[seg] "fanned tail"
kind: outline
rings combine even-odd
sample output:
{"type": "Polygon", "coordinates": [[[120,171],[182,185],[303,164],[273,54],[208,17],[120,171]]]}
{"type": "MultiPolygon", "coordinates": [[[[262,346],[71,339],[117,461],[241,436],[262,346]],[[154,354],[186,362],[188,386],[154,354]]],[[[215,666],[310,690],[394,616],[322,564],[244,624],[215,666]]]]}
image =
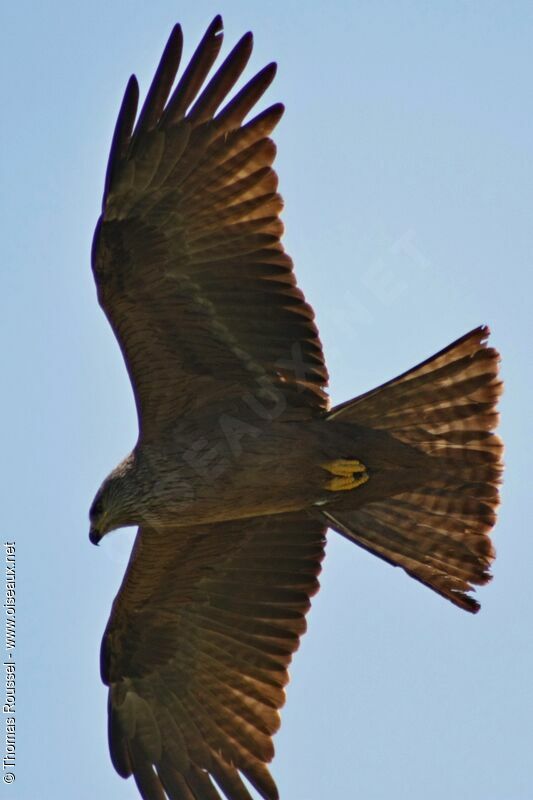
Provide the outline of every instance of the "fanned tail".
{"type": "Polygon", "coordinates": [[[502,468],[502,441],[493,431],[498,421],[496,405],[503,387],[498,375],[499,354],[487,345],[489,328],[480,326],[416,367],[375,389],[333,409],[327,419],[333,422],[353,424],[356,439],[363,431],[374,436],[377,453],[379,446],[402,453],[397,467],[379,464],[372,475],[372,436],[363,436],[369,455],[370,481],[355,492],[344,492],[337,502],[324,507],[323,512],[330,526],[354,542],[394,565],[401,566],[410,575],[466,610],[476,612],[480,606],[467,592],[491,579],[488,568],[496,555],[489,534],[495,522],[502,468]]]}

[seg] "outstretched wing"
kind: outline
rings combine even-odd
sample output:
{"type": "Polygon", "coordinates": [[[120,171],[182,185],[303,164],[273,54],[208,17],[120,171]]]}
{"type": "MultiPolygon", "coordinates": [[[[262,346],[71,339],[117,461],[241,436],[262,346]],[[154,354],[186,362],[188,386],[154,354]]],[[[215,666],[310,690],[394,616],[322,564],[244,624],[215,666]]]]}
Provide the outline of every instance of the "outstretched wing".
{"type": "Polygon", "coordinates": [[[115,601],[102,644],[102,677],[109,686],[109,739],[113,765],[124,778],[133,774],[144,800],[182,800],[252,800],[239,774],[246,777],[267,800],[279,797],[266,765],[274,754],[271,737],[279,727],[279,709],[283,704],[288,665],[306,627],[305,616],[318,585],[317,578],[324,552],[325,525],[297,513],[188,529],[139,530],[124,581],[115,601]]]}
{"type": "Polygon", "coordinates": [[[243,121],[275,77],[275,63],[261,70],[217,113],[246,66],[252,49],[252,34],[244,35],[205,87],[200,90],[222,44],[222,20],[216,16],[171,94],[182,51],[182,30],[175,26],[135,125],[139,86],[134,76],[129,81],[116,125],[107,172],[102,215],[98,221],[93,246],[93,268],[100,302],[118,338],[133,385],[142,437],[157,435],[178,416],[188,410],[242,396],[243,391],[283,390],[289,411],[298,416],[316,413],[326,406],[327,373],[313,313],[296,284],[291,261],[279,241],[283,228],[279,215],[282,205],[273,168],[276,147],[268,137],[283,113],[282,105],[273,105],[244,125],[243,121]]]}

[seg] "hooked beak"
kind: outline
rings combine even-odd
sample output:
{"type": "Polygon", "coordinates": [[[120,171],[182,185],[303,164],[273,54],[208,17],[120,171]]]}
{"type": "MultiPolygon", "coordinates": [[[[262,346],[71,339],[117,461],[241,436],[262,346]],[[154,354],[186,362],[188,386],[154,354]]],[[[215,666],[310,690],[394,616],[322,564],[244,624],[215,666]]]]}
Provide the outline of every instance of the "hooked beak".
{"type": "Polygon", "coordinates": [[[91,526],[90,528],[89,537],[90,542],[94,545],[98,545],[102,537],[100,533],[96,528],[91,526]]]}

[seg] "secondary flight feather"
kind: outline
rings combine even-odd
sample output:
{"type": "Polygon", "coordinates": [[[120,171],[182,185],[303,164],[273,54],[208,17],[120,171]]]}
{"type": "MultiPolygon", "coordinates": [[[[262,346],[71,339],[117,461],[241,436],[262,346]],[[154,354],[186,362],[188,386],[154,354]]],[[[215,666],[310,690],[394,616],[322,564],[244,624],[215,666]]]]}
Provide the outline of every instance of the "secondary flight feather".
{"type": "Polygon", "coordinates": [[[326,391],[328,376],[313,312],[296,283],[292,262],[282,246],[281,199],[274,170],[275,147],[270,136],[284,110],[278,103],[257,113],[256,106],[276,74],[270,63],[233,94],[252,51],[252,34],[246,33],[209,79],[222,44],[222,20],[216,16],[177,81],[182,51],[182,28],[174,27],[142,107],[137,113],[139,91],[135,76],[129,80],[116,124],[106,176],[102,212],[95,231],[92,260],[99,300],[117,337],[133,387],[140,433],[133,451],[103,482],[90,509],[91,539],[96,544],[107,532],[126,525],[138,525],[136,542],[102,642],[102,678],[109,687],[109,744],[114,767],[123,778],[133,775],[143,800],[251,800],[243,776],[268,800],[279,797],[269,769],[291,658],[305,629],[305,616],[316,591],[328,527],[395,565],[463,609],[478,611],[471,589],[487,581],[494,553],[488,533],[494,524],[502,466],[495,407],[501,390],[497,351],[487,346],[488,328],[475,329],[422,364],[378,388],[330,410],[326,391]]]}

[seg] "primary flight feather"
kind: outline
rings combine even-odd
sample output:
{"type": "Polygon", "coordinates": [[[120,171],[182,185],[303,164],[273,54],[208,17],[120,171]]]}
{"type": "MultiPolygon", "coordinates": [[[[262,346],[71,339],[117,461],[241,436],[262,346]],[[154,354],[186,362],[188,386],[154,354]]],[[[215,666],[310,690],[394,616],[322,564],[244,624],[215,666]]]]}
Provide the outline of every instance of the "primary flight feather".
{"type": "Polygon", "coordinates": [[[248,119],[276,73],[271,63],[228,100],[252,53],[252,35],[246,33],[208,81],[222,43],[222,20],[217,15],[176,83],[182,49],[182,29],[174,27],[139,115],[137,79],[129,80],[116,125],[106,176],[102,213],[93,238],[93,269],[100,302],[119,341],[134,390],[140,433],[134,450],[103,482],[90,509],[91,539],[95,544],[109,531],[128,525],[139,525],[130,561],[104,634],[101,657],[102,678],[109,687],[109,743],[114,766],[122,777],[133,775],[143,800],[251,800],[243,775],[266,800],[279,797],[268,768],[291,658],[305,629],[305,615],[316,590],[328,527],[383,558],[469,612],[479,610],[469,591],[487,581],[494,553],[488,533],[494,524],[501,470],[501,440],[493,433],[501,384],[497,375],[498,353],[487,346],[488,328],[477,328],[417,367],[374,390],[329,411],[326,389],[328,376],[313,313],[296,283],[291,261],[281,243],[282,227],[271,133],[284,111],[279,103],[248,119]]]}

